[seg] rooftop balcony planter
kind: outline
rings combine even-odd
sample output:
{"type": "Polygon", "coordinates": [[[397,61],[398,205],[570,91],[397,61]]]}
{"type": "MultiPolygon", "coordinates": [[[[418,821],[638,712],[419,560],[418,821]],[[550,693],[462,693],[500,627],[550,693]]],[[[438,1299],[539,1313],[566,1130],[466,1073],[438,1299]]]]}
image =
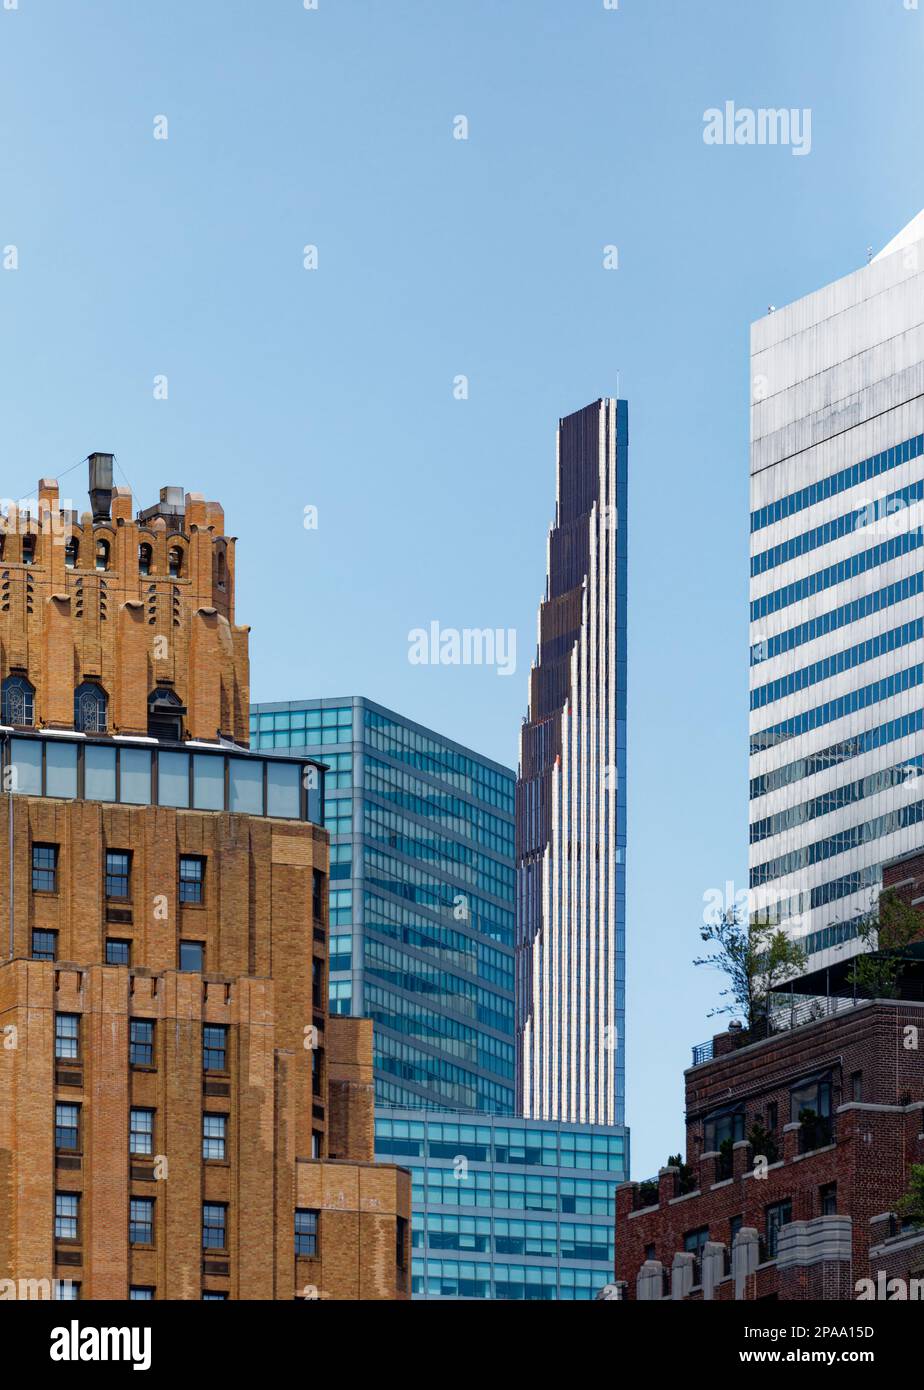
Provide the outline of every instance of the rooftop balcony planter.
{"type": "Polygon", "coordinates": [[[800,1138],[800,1153],[806,1154],[834,1143],[834,1124],[833,1117],[817,1115],[812,1109],[803,1109],[798,1116],[801,1125],[800,1138]]]}

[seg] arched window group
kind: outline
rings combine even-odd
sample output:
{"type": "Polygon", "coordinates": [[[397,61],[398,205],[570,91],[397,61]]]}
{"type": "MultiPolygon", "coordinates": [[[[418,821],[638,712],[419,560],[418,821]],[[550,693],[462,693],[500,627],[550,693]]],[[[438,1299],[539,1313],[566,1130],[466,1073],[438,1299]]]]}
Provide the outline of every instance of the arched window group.
{"type": "MultiPolygon", "coordinates": [[[[11,674],[0,683],[0,720],[4,725],[23,728],[35,727],[35,689],[25,675],[11,674]]],[[[92,682],[84,682],[75,689],[74,700],[74,730],[89,733],[106,733],[108,699],[105,691],[98,685],[92,682]]]]}
{"type": "Polygon", "coordinates": [[[2,721],[5,725],[20,727],[32,727],[34,723],[34,688],[24,676],[12,675],[3,680],[0,700],[2,721]]]}
{"type": "Polygon", "coordinates": [[[104,733],[107,727],[107,696],[100,686],[91,682],[84,682],[75,689],[74,704],[74,730],[89,733],[104,733]]]}

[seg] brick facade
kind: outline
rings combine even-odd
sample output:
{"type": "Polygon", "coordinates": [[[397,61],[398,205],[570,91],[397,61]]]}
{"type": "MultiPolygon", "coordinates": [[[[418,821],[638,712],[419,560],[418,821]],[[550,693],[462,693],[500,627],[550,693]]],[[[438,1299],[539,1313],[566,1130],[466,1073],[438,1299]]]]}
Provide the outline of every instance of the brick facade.
{"type": "Polygon", "coordinates": [[[212,740],[221,733],[246,746],[249,727],[248,629],[234,625],[234,538],[225,535],[222,506],[178,489],[164,489],[162,496],[179,496],[132,519],[132,498],[126,488],[111,489],[111,514],[100,521],[62,505],[56,481],[44,479],[39,482],[35,512],[13,509],[0,522],[0,678],[21,672],[35,688],[35,727],[73,728],[75,690],[84,680],[100,685],[108,697],[108,727],[113,734],[147,734],[148,698],[158,688],[174,692],[184,709],[189,738],[212,740]]]}
{"type": "Polygon", "coordinates": [[[661,1170],[656,1199],[636,1182],[617,1191],[616,1276],[626,1298],[755,1299],[844,1299],[856,1297],[856,1281],[870,1274],[883,1234],[881,1222],[906,1190],[910,1165],[924,1161],[924,1004],[901,1001],[866,1001],[820,1020],[748,1045],[746,1034],[725,1034],[715,1040],[714,1058],[686,1071],[687,1162],[693,1171],[684,1183],[679,1168],[661,1170]],[[830,1118],[807,1118],[804,1089],[818,1083],[830,1100],[830,1118]],[[757,1156],[749,1139],[756,1121],[771,1134],[770,1153],[757,1156]],[[711,1148],[723,1124],[727,1133],[743,1132],[738,1141],[711,1148]]]}
{"type": "MultiPolygon", "coordinates": [[[[156,1299],[388,1299],[410,1297],[410,1179],[405,1170],[373,1162],[372,1022],[329,1015],[327,1001],[328,835],[310,822],[243,814],[38,796],[2,796],[0,876],[0,1296],[11,1281],[71,1279],[84,1299],[126,1299],[131,1289],[152,1290],[156,1299]],[[202,865],[201,901],[181,901],[177,867],[184,856],[202,865]],[[129,855],[126,892],[107,894],[106,851],[129,855]],[[35,886],[32,851],[35,845],[54,846],[54,882],[35,886]],[[56,1196],[78,1196],[76,1234],[56,1232],[56,1196]],[[203,1241],[205,1203],[224,1213],[224,1240],[203,1241]],[[134,1021],[154,1022],[151,1056],[132,1051],[134,1021]],[[153,1201],[151,1232],[130,1226],[133,1200],[153,1201]],[[56,933],[55,959],[35,959],[34,931],[56,933]],[[75,1134],[56,1132],[56,1106],[79,1107],[75,1134]],[[202,969],[181,968],[180,943],[202,948],[202,969]],[[221,1126],[221,1142],[204,1155],[205,1115],[221,1126]],[[205,1027],[226,1029],[224,1050],[208,1052],[205,1027]],[[128,952],[129,964],[107,964],[107,941],[128,952]],[[62,1017],[77,1041],[55,1048],[62,1017]],[[130,1141],[134,1114],[152,1137],[130,1141]],[[306,1222],[296,1251],[296,1211],[306,1222]]],[[[74,683],[97,679],[109,696],[109,734],[146,734],[149,693],[164,679],[179,697],[185,739],[214,740],[219,731],[243,744],[247,730],[247,631],[233,626],[233,562],[219,507],[186,494],[183,513],[132,522],[130,497],[118,493],[110,526],[86,519],[76,531],[81,553],[107,538],[111,570],[65,570],[65,548],[48,528],[39,532],[34,565],[21,565],[23,534],[10,527],[4,539],[0,642],[3,675],[21,670],[35,689],[35,727],[72,727],[74,683]],[[151,579],[138,574],[138,545],[152,544],[151,579]],[[170,546],[183,547],[179,578],[167,575],[170,546]]]]}

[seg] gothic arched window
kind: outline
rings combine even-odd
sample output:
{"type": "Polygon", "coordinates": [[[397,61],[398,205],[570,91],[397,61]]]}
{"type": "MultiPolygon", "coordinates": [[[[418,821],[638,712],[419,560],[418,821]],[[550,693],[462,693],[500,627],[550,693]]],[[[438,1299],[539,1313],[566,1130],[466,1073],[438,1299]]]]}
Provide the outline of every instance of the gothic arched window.
{"type": "Polygon", "coordinates": [[[107,695],[97,684],[90,682],[84,682],[76,688],[74,702],[74,730],[90,733],[101,733],[107,730],[107,695]]]}
{"type": "Polygon", "coordinates": [[[12,675],[3,680],[0,701],[2,708],[0,715],[4,724],[20,727],[32,727],[34,723],[34,688],[25,677],[12,675]]]}

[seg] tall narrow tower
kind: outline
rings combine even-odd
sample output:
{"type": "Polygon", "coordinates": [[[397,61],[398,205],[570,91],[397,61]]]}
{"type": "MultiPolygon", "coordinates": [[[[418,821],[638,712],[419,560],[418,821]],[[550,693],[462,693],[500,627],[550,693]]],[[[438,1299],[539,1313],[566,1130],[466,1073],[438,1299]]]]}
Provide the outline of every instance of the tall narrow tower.
{"type": "Polygon", "coordinates": [[[524,1116],[610,1125],[624,1123],[624,1068],[626,596],[627,402],[604,398],[559,421],[556,517],[549,535],[546,594],[539,611],[537,657],[530,674],[529,714],[522,727],[516,809],[517,889],[516,977],[518,1094],[524,1116]]]}

